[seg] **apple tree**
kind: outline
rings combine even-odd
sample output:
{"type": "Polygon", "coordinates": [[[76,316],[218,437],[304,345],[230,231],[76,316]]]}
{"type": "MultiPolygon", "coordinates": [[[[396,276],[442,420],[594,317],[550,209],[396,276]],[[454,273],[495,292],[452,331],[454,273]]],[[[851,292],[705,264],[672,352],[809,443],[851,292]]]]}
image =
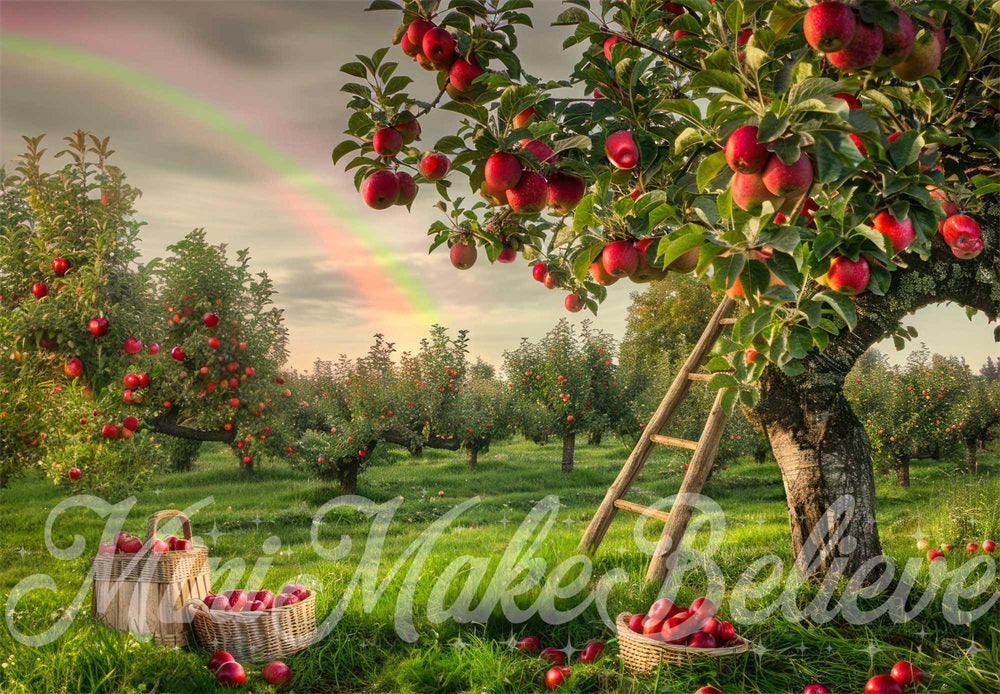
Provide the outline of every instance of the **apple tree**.
{"type": "Polygon", "coordinates": [[[964,450],[964,463],[966,471],[970,474],[978,474],[978,452],[992,439],[1000,428],[1000,380],[974,374],[967,369],[959,377],[962,382],[961,395],[950,411],[951,418],[945,432],[958,438],[964,450]]]}
{"type": "MultiPolygon", "coordinates": [[[[844,530],[857,541],[843,564],[848,571],[881,554],[868,439],[841,391],[845,375],[859,355],[885,335],[902,334],[901,319],[927,303],[949,300],[983,311],[992,319],[1000,310],[997,252],[997,55],[1000,18],[991,0],[923,1],[858,0],[812,5],[806,0],[686,0],[682,2],[571,0],[555,24],[566,27],[563,48],[578,50],[579,60],[569,73],[547,81],[530,73],[517,55],[531,24],[526,0],[493,3],[482,0],[378,0],[371,6],[394,14],[384,38],[399,45],[395,56],[414,60],[430,73],[421,79],[399,74],[386,46],[346,64],[350,137],[336,146],[333,157],[354,172],[364,202],[374,208],[422,203],[420,189],[429,190],[443,216],[429,228],[432,247],[448,246],[452,265],[468,271],[482,247],[490,257],[520,252],[534,264],[532,274],[549,288],[562,287],[568,310],[593,309],[624,276],[643,281],[671,269],[687,271],[745,303],[748,309],[718,352],[733,372],[717,378],[730,408],[741,402],[769,438],[784,476],[793,546],[798,557],[809,534],[835,500],[846,495],[855,506],[844,530]],[[418,147],[419,120],[437,116],[455,119],[444,138],[418,147]],[[844,18],[833,24],[824,15],[836,9],[844,18]],[[747,348],[761,355],[746,364],[747,348]]],[[[831,566],[841,549],[822,548],[819,570],[831,566]]]]}
{"type": "Polygon", "coordinates": [[[466,451],[468,465],[473,468],[477,466],[479,453],[488,452],[491,443],[507,438],[512,434],[514,407],[509,390],[493,376],[491,367],[489,370],[480,369],[475,372],[470,369],[458,395],[455,410],[454,436],[466,451]]]}

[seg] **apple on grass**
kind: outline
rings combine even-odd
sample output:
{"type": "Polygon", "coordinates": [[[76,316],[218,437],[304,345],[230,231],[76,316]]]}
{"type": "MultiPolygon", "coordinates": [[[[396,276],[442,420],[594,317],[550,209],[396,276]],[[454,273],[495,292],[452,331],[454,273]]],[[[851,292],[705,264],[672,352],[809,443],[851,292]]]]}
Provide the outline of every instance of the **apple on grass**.
{"type": "Polygon", "coordinates": [[[565,665],[565,655],[562,651],[554,647],[549,647],[544,649],[539,653],[539,657],[543,659],[547,659],[551,661],[556,665],[565,665]]]}
{"type": "Polygon", "coordinates": [[[570,667],[562,665],[557,665],[552,667],[546,672],[545,679],[547,688],[551,690],[561,686],[567,680],[570,675],[571,671],[570,667]]]}
{"type": "Polygon", "coordinates": [[[52,272],[58,277],[64,277],[71,267],[71,264],[69,260],[63,257],[56,257],[51,262],[52,272]]]}
{"type": "Polygon", "coordinates": [[[216,671],[222,664],[229,662],[235,662],[235,658],[227,651],[219,651],[214,653],[206,665],[209,670],[216,671]]]}
{"type": "Polygon", "coordinates": [[[291,669],[282,661],[272,661],[265,666],[262,671],[262,676],[265,681],[273,685],[279,685],[284,684],[291,680],[293,674],[291,669]]]}
{"type": "Polygon", "coordinates": [[[39,282],[32,285],[31,290],[36,299],[41,299],[48,295],[49,291],[49,288],[47,284],[43,282],[39,282]]]}
{"type": "Polygon", "coordinates": [[[522,652],[533,654],[539,653],[541,650],[541,643],[537,636],[527,636],[517,641],[515,648],[522,652]]]}
{"type": "Polygon", "coordinates": [[[901,660],[895,663],[889,674],[900,686],[905,688],[911,685],[918,685],[920,684],[924,674],[921,669],[908,661],[901,660]]]}
{"type": "Polygon", "coordinates": [[[817,683],[811,683],[804,688],[802,694],[832,694],[831,690],[823,684],[817,683]]]}
{"type": "Polygon", "coordinates": [[[106,318],[100,317],[93,317],[88,322],[88,329],[90,333],[96,337],[101,337],[107,333],[109,326],[109,322],[106,318]]]}
{"type": "Polygon", "coordinates": [[[991,539],[987,539],[982,542],[982,549],[987,552],[993,552],[996,547],[995,541],[991,539]]]}
{"type": "Polygon", "coordinates": [[[904,690],[902,686],[888,674],[878,674],[868,680],[865,687],[865,694],[903,694],[904,690]]]}
{"type": "Polygon", "coordinates": [[[229,661],[223,663],[216,671],[216,679],[221,685],[232,687],[237,687],[242,685],[246,682],[246,677],[244,669],[240,663],[233,661],[229,661]]]}
{"type": "Polygon", "coordinates": [[[695,694],[724,694],[723,691],[713,686],[705,686],[696,690],[695,694]]]}
{"type": "Polygon", "coordinates": [[[584,663],[594,662],[599,658],[603,652],[605,645],[601,640],[595,640],[587,643],[580,653],[579,660],[584,663]]]}

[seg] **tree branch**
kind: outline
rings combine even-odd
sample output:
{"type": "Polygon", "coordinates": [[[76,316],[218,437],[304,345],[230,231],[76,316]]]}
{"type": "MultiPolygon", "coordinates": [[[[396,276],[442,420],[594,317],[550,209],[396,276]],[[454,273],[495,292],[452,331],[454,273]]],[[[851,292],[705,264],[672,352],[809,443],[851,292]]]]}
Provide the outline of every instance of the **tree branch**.
{"type": "Polygon", "coordinates": [[[147,422],[156,432],[188,440],[221,442],[230,443],[235,439],[236,433],[235,428],[228,431],[223,430],[207,431],[195,429],[177,423],[180,413],[180,407],[172,407],[163,414],[147,422]]]}

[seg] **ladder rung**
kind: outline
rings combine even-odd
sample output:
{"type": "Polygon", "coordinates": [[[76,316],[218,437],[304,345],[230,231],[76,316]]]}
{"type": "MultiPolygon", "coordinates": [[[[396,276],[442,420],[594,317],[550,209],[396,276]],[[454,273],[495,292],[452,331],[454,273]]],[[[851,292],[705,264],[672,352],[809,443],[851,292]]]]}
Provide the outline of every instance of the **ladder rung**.
{"type": "Polygon", "coordinates": [[[734,325],[739,320],[735,318],[723,318],[719,320],[719,325],[734,325]]]}
{"type": "Polygon", "coordinates": [[[618,499],[614,501],[614,506],[620,509],[642,514],[666,522],[669,517],[669,513],[661,510],[654,509],[630,502],[623,499],[618,499]]]}
{"type": "Polygon", "coordinates": [[[709,382],[714,374],[698,373],[693,372],[688,374],[687,378],[692,381],[705,382],[709,382]]]}
{"type": "Polygon", "coordinates": [[[698,442],[674,437],[657,434],[650,435],[650,440],[655,443],[689,449],[693,451],[698,448],[698,442]]]}

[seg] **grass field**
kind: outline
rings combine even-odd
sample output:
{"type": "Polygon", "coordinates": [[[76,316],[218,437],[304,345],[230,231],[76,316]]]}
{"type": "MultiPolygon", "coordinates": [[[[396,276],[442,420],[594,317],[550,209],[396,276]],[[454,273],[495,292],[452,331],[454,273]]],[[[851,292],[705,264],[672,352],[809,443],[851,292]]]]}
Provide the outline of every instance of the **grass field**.
{"type": "MultiPolygon", "coordinates": [[[[728,663],[726,671],[710,661],[688,668],[664,668],[656,675],[634,681],[619,664],[614,638],[593,606],[567,623],[551,626],[536,618],[512,625],[498,607],[485,623],[440,621],[427,605],[440,599],[434,585],[453,561],[466,554],[490,562],[485,584],[521,522],[546,494],[559,497],[558,515],[534,555],[546,562],[545,575],[572,554],[590,517],[628,452],[620,443],[578,447],[576,471],[569,475],[559,473],[559,449],[518,442],[493,448],[473,471],[461,455],[430,450],[422,459],[394,453],[391,463],[364,472],[358,494],[378,503],[404,496],[388,530],[379,571],[380,580],[413,541],[447,511],[475,496],[480,499],[450,524],[430,552],[414,590],[414,643],[401,639],[393,628],[397,599],[406,569],[401,570],[374,605],[363,606],[358,590],[328,638],[285,660],[296,673],[291,691],[512,692],[543,691],[543,664],[509,649],[508,637],[535,634],[547,645],[580,647],[596,637],[610,642],[603,660],[582,666],[572,657],[573,673],[564,691],[690,692],[709,683],[727,692],[800,692],[808,682],[823,681],[836,692],[861,692],[869,675],[886,671],[900,658],[912,659],[932,675],[930,691],[1000,692],[1000,620],[996,606],[970,626],[948,624],[938,597],[914,620],[896,625],[886,618],[859,627],[838,620],[822,625],[789,622],[779,613],[737,630],[761,647],[728,663]]],[[[316,529],[325,547],[334,548],[345,533],[355,538],[349,553],[338,559],[319,558],[309,539],[317,509],[338,495],[336,488],[276,463],[245,476],[223,449],[207,449],[191,473],[160,473],[138,496],[124,529],[141,534],[148,514],[160,508],[182,508],[213,497],[193,518],[195,533],[210,549],[214,590],[237,587],[276,589],[296,576],[319,581],[318,622],[337,606],[359,566],[371,520],[355,510],[333,510],[316,529]],[[272,559],[263,580],[247,578],[256,561],[272,559]],[[265,552],[265,540],[280,538],[280,550],[265,552]]],[[[89,619],[89,592],[84,589],[81,610],[64,634],[49,645],[31,647],[12,639],[9,628],[0,630],[0,692],[152,691],[212,691],[216,683],[203,666],[208,654],[197,650],[164,648],[95,626],[89,619]]],[[[0,492],[0,579],[7,623],[26,635],[50,629],[80,591],[105,521],[90,509],[73,508],[60,515],[51,529],[54,547],[66,550],[78,533],[86,543],[74,559],[55,559],[45,547],[45,519],[69,491],[29,477],[0,492]],[[12,613],[6,599],[17,582],[37,572],[53,577],[52,590],[38,588],[24,596],[12,613]]],[[[912,534],[919,528],[935,543],[955,544],[947,565],[954,570],[964,559],[964,544],[991,534],[1000,540],[1000,464],[995,453],[986,453],[980,480],[969,479],[945,462],[922,461],[913,467],[913,488],[902,490],[888,477],[878,478],[879,524],[886,552],[900,562],[918,554],[912,534]]],[[[769,553],[790,560],[784,495],[776,464],[739,462],[717,470],[704,491],[725,510],[728,529],[715,558],[730,589],[752,561],[769,553]]],[[[641,583],[648,557],[632,537],[637,516],[620,513],[592,565],[595,579],[619,567],[630,578],[611,589],[608,612],[641,611],[656,592],[641,583]]],[[[679,459],[662,456],[649,463],[629,498],[648,504],[675,491],[681,479],[679,459]]],[[[688,573],[679,597],[687,601],[706,592],[705,573],[688,573]]],[[[248,666],[247,691],[272,691],[255,668],[248,666]]],[[[644,538],[655,541],[661,526],[655,520],[646,524],[644,538]]],[[[457,572],[453,587],[475,574],[469,564],[457,572]]],[[[539,596],[537,587],[516,601],[523,608],[539,596]]],[[[807,603],[817,586],[804,586],[798,604],[807,603]]],[[[985,583],[987,598],[999,588],[994,574],[985,583]]],[[[929,573],[923,567],[915,593],[922,594],[929,573]]],[[[555,601],[565,611],[582,598],[555,601]]],[[[459,591],[452,589],[442,604],[449,605],[459,591]]],[[[982,596],[964,608],[986,602],[982,596]]],[[[728,600],[720,613],[730,615],[728,600]]]]}

